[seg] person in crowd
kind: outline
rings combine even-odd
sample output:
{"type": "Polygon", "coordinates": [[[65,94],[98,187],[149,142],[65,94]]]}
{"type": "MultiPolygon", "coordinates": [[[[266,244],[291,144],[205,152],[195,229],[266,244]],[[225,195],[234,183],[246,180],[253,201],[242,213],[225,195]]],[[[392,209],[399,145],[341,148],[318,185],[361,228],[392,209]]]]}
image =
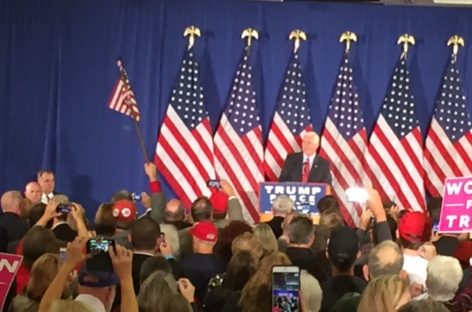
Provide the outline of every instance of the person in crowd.
{"type": "Polygon", "coordinates": [[[139,310],[143,312],[150,311],[161,311],[160,306],[164,298],[170,295],[177,293],[178,289],[177,283],[172,274],[167,273],[160,271],[156,271],[144,280],[141,286],[141,290],[138,296],[138,300],[139,310]]]}
{"type": "Polygon", "coordinates": [[[195,287],[196,291],[195,294],[200,303],[204,301],[208,283],[211,277],[215,276],[216,274],[224,272],[225,268],[225,265],[223,261],[219,256],[214,254],[213,250],[218,238],[218,228],[210,221],[202,221],[193,226],[190,232],[192,236],[194,254],[183,256],[181,262],[182,276],[188,278],[195,287]]]}
{"type": "Polygon", "coordinates": [[[179,230],[185,229],[191,227],[192,225],[190,222],[186,221],[186,217],[185,208],[182,203],[179,199],[170,199],[165,206],[165,215],[164,219],[166,224],[170,224],[175,226],[179,230]]]}
{"type": "Polygon", "coordinates": [[[273,218],[270,221],[266,222],[269,225],[277,239],[281,236],[283,231],[282,228],[282,224],[287,215],[291,213],[293,209],[294,205],[293,201],[289,196],[285,195],[279,195],[273,200],[271,209],[273,218]]]}
{"type": "Polygon", "coordinates": [[[229,262],[226,272],[222,274],[217,275],[211,279],[208,286],[208,290],[203,307],[206,312],[230,311],[236,309],[241,295],[241,291],[251,277],[256,272],[258,260],[254,258],[253,254],[247,251],[241,251],[233,255],[233,256],[229,262]]]}
{"type": "MultiPolygon", "coordinates": [[[[12,312],[16,311],[31,310],[37,311],[40,301],[49,285],[59,270],[60,262],[58,254],[49,253],[45,253],[35,261],[31,268],[30,277],[27,284],[25,293],[18,295],[14,298],[9,310],[12,312]]],[[[65,298],[68,296],[67,291],[65,291],[62,297],[65,298]]]]}
{"type": "Polygon", "coordinates": [[[408,281],[397,275],[381,275],[371,281],[364,291],[359,304],[358,311],[367,312],[376,312],[380,311],[385,312],[393,312],[397,310],[402,306],[411,300],[408,281]]]}
{"type": "Polygon", "coordinates": [[[354,275],[354,263],[359,254],[359,240],[355,231],[346,227],[341,227],[332,232],[328,245],[327,253],[332,269],[332,277],[327,278],[325,282],[321,282],[321,286],[323,291],[323,298],[321,311],[329,311],[342,296],[348,293],[362,293],[367,283],[362,279],[354,275]]]}
{"type": "Polygon", "coordinates": [[[458,260],[452,257],[438,255],[428,262],[427,269],[426,287],[428,291],[428,295],[432,300],[444,302],[453,299],[456,293],[459,288],[459,284],[463,277],[463,272],[458,260]]]}
{"type": "Polygon", "coordinates": [[[180,258],[180,247],[179,234],[177,230],[174,225],[168,224],[160,224],[161,234],[161,245],[159,250],[162,256],[164,256],[171,266],[174,277],[177,279],[181,277],[180,258]]]}
{"type": "MultiPolygon", "coordinates": [[[[28,213],[27,220],[30,227],[32,227],[42,218],[44,214],[46,209],[46,205],[42,203],[38,203],[32,207],[28,213]]],[[[46,223],[45,227],[50,229],[52,225],[52,220],[47,224],[46,223]]]]}
{"type": "Polygon", "coordinates": [[[41,198],[41,202],[45,204],[47,204],[57,193],[54,191],[55,187],[55,177],[53,171],[51,170],[45,169],[47,170],[40,170],[37,174],[37,181],[41,188],[42,193],[41,198]]]}
{"type": "Polygon", "coordinates": [[[227,226],[232,221],[244,221],[242,211],[242,207],[239,200],[236,196],[234,189],[228,181],[221,179],[220,182],[220,188],[216,189],[212,188],[212,193],[209,199],[213,208],[213,219],[216,226],[221,229],[227,226]]]}
{"type": "MultiPolygon", "coordinates": [[[[437,254],[447,256],[453,256],[459,245],[458,235],[453,233],[437,233],[437,229],[434,229],[433,238],[433,243],[436,248],[437,254]]],[[[430,219],[432,224],[437,226],[439,222],[441,209],[442,205],[442,197],[433,197],[428,201],[427,207],[430,219]]]]}
{"type": "Polygon", "coordinates": [[[52,198],[60,205],[68,208],[71,212],[60,212],[57,216],[53,218],[53,223],[51,229],[55,235],[57,239],[64,241],[69,242],[73,241],[77,235],[77,232],[73,230],[67,222],[69,214],[71,214],[75,217],[82,219],[82,217],[78,216],[79,212],[79,208],[77,207],[73,208],[68,198],[64,195],[56,195],[52,198]]]}
{"type": "Polygon", "coordinates": [[[413,300],[407,303],[401,307],[396,311],[401,312],[422,312],[426,311],[431,312],[449,312],[449,311],[444,305],[442,302],[436,301],[429,299],[424,299],[422,300],[413,300]]]}
{"type": "Polygon", "coordinates": [[[34,262],[45,253],[51,253],[58,254],[60,247],[65,246],[65,242],[57,240],[53,232],[52,231],[41,226],[35,226],[28,231],[22,241],[22,249],[23,261],[16,276],[17,290],[17,294],[21,294],[26,286],[30,278],[30,273],[34,262]]]}
{"type": "Polygon", "coordinates": [[[288,227],[289,245],[286,251],[287,256],[288,256],[293,264],[307,271],[315,277],[321,283],[325,281],[328,276],[326,269],[322,264],[325,263],[320,257],[312,252],[311,247],[315,238],[314,233],[314,226],[310,218],[303,216],[299,216],[294,218],[288,227]]]}
{"type": "Polygon", "coordinates": [[[248,232],[252,233],[253,229],[250,225],[243,221],[231,221],[225,228],[219,229],[218,234],[218,240],[215,246],[215,251],[227,264],[232,256],[232,251],[231,249],[234,239],[244,233],[248,232]]]}
{"type": "Polygon", "coordinates": [[[234,239],[231,246],[231,250],[233,255],[239,252],[243,251],[247,251],[251,253],[257,262],[257,266],[259,265],[259,261],[263,258],[263,249],[262,245],[260,241],[253,233],[249,232],[245,232],[234,239]]]}
{"type": "Polygon", "coordinates": [[[8,191],[2,194],[0,201],[1,208],[3,213],[0,216],[0,226],[6,229],[8,239],[8,243],[16,242],[23,238],[29,228],[28,224],[25,220],[21,218],[22,212],[22,197],[20,191],[8,191]]]}
{"type": "Polygon", "coordinates": [[[169,262],[162,256],[154,256],[152,257],[148,257],[142,264],[141,269],[139,275],[139,281],[140,285],[153,273],[157,271],[159,271],[173,275],[173,271],[171,266],[169,262]]]}
{"type": "Polygon", "coordinates": [[[170,311],[177,312],[193,312],[192,307],[185,297],[181,294],[177,294],[173,294],[166,296],[163,298],[161,304],[160,302],[161,311],[164,312],[170,311]]]}
{"type": "MultiPolygon", "coordinates": [[[[403,255],[398,245],[392,241],[387,240],[374,247],[370,252],[368,258],[368,263],[362,267],[365,280],[369,281],[377,277],[384,275],[397,275],[404,279],[408,278],[406,272],[402,270],[404,260],[403,255]]],[[[346,294],[338,300],[331,310],[331,312],[356,312],[361,298],[361,293],[357,292],[346,293],[346,294]]]]}
{"type": "Polygon", "coordinates": [[[340,212],[339,203],[337,199],[334,195],[326,195],[320,199],[317,205],[320,214],[325,213],[340,212]]]}
{"type": "Polygon", "coordinates": [[[42,193],[40,184],[35,181],[31,181],[26,184],[24,194],[25,198],[26,198],[30,201],[32,205],[35,205],[41,202],[42,193]]]}
{"type": "Polygon", "coordinates": [[[261,242],[262,248],[263,246],[264,255],[267,255],[272,253],[276,251],[278,251],[278,245],[277,240],[272,230],[269,225],[264,223],[259,223],[261,224],[257,224],[254,228],[253,231],[255,235],[261,242]]]}
{"type": "Polygon", "coordinates": [[[281,173],[279,179],[280,182],[290,181],[299,182],[318,182],[331,184],[332,180],[328,161],[319,155],[317,152],[319,146],[320,138],[316,132],[311,131],[305,133],[302,139],[302,152],[289,154],[286,159],[281,173]]]}
{"type": "Polygon", "coordinates": [[[319,283],[317,279],[310,274],[305,270],[301,270],[300,279],[300,299],[301,311],[306,312],[317,312],[321,309],[322,295],[322,291],[319,283]]]}
{"type": "MultiPolygon", "coordinates": [[[[192,221],[196,224],[203,221],[211,221],[213,218],[213,208],[210,201],[208,197],[202,196],[195,200],[192,204],[191,209],[191,215],[192,221]]],[[[182,255],[189,255],[193,253],[192,236],[190,232],[192,228],[187,228],[179,232],[179,238],[181,247],[181,251],[182,255]]]]}
{"type": "Polygon", "coordinates": [[[313,245],[312,243],[312,248],[313,252],[317,253],[325,251],[327,247],[327,243],[332,231],[342,226],[343,226],[343,221],[342,217],[340,213],[335,211],[325,211],[322,213],[320,213],[320,219],[319,223],[315,228],[315,239],[313,245]]]}
{"type": "MultiPolygon", "coordinates": [[[[292,210],[283,220],[282,225],[281,223],[282,231],[282,235],[278,238],[277,243],[278,241],[278,250],[282,252],[286,252],[287,247],[288,249],[289,241],[289,225],[294,218],[299,216],[299,214],[296,210],[292,210]]],[[[323,252],[327,249],[325,248],[324,247],[323,252]]],[[[316,235],[315,237],[315,242],[316,240],[316,235]]]]}
{"type": "Polygon", "coordinates": [[[112,237],[117,243],[127,248],[128,249],[132,249],[132,246],[128,238],[129,236],[129,229],[132,223],[136,220],[137,216],[137,210],[136,206],[134,202],[128,199],[120,199],[114,202],[113,207],[112,214],[115,219],[116,228],[116,232],[112,237]]]}
{"type": "MultiPolygon", "coordinates": [[[[79,294],[75,300],[84,304],[92,309],[92,311],[110,311],[115,291],[115,285],[119,283],[121,287],[121,311],[127,311],[134,312],[138,311],[138,305],[134,292],[131,271],[132,252],[117,244],[114,248],[109,248],[108,250],[112,263],[114,272],[90,272],[84,269],[80,271],[78,280],[78,292],[79,294]]],[[[46,291],[40,303],[38,312],[47,312],[55,300],[59,300],[69,279],[70,274],[77,266],[85,261],[86,257],[84,253],[86,239],[78,237],[68,245],[64,263],[60,267],[59,271],[46,291]]]]}
{"type": "Polygon", "coordinates": [[[130,231],[130,237],[133,248],[132,270],[133,284],[136,294],[139,294],[140,282],[140,272],[143,262],[147,259],[156,255],[161,245],[162,240],[160,236],[160,226],[156,221],[149,217],[144,217],[139,219],[138,219],[131,224],[130,231]]]}
{"type": "Polygon", "coordinates": [[[114,235],[116,231],[116,220],[113,214],[113,207],[114,207],[113,203],[107,203],[102,203],[98,208],[95,215],[95,235],[103,237],[110,237],[114,235]]]}
{"type": "Polygon", "coordinates": [[[241,311],[248,312],[271,311],[272,307],[272,267],[276,265],[291,265],[292,263],[285,253],[275,252],[262,259],[257,270],[252,277],[251,277],[242,290],[239,304],[241,311]]]}
{"type": "Polygon", "coordinates": [[[424,243],[429,241],[431,234],[431,226],[427,217],[423,212],[411,212],[407,211],[402,217],[399,222],[398,230],[400,235],[399,242],[404,255],[404,264],[403,268],[408,274],[410,282],[415,290],[413,294],[418,295],[425,293],[424,292],[427,275],[427,267],[428,261],[421,256],[421,248],[424,243]]]}

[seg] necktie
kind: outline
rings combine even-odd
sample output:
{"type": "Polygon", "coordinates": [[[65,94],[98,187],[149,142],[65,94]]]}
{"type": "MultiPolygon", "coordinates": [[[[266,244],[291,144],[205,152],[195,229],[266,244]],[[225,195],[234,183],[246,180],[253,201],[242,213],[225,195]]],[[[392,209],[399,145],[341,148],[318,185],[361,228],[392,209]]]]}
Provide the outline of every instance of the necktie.
{"type": "Polygon", "coordinates": [[[306,183],[308,180],[310,169],[309,161],[307,158],[303,165],[302,172],[302,182],[306,183]]]}

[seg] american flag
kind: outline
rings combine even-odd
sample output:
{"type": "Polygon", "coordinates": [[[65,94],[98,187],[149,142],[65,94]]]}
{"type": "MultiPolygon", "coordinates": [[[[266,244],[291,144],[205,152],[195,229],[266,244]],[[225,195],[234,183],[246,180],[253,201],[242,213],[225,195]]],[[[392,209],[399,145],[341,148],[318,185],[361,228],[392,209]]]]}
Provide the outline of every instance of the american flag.
{"type": "Polygon", "coordinates": [[[198,64],[195,58],[193,49],[186,51],[170,100],[166,115],[162,124],[157,144],[155,162],[158,169],[177,195],[182,201],[185,207],[189,207],[196,198],[203,195],[209,196],[211,194],[207,186],[207,181],[215,177],[213,161],[213,151],[212,134],[209,116],[204,104],[203,88],[200,83],[198,64]]]}
{"type": "Polygon", "coordinates": [[[434,196],[441,196],[445,178],[472,175],[472,125],[469,114],[466,109],[466,98],[463,92],[455,54],[453,56],[444,76],[442,88],[426,139],[425,148],[425,171],[426,175],[425,182],[428,191],[434,196]]]}
{"type": "Polygon", "coordinates": [[[294,53],[288,67],[285,77],[283,85],[280,91],[277,106],[269,132],[265,153],[264,171],[268,181],[277,181],[282,169],[287,154],[300,151],[302,138],[305,132],[313,130],[311,122],[309,107],[307,103],[305,85],[303,78],[298,54],[294,53]]]}
{"type": "Polygon", "coordinates": [[[117,111],[132,118],[137,121],[141,120],[140,119],[140,115],[136,100],[133,92],[131,88],[127,73],[121,60],[118,60],[117,63],[120,73],[118,78],[113,89],[112,94],[110,98],[108,103],[108,107],[113,110],[117,111]]]}
{"type": "Polygon", "coordinates": [[[243,211],[246,221],[258,222],[258,195],[259,183],[264,181],[263,172],[263,160],[262,129],[260,123],[259,110],[256,104],[256,93],[252,79],[252,69],[249,63],[249,51],[247,47],[236,73],[228,104],[222,116],[214,138],[215,150],[215,168],[218,176],[229,181],[234,187],[239,197],[242,201],[243,211]]]}
{"type": "Polygon", "coordinates": [[[415,113],[414,97],[411,92],[409,74],[406,64],[406,59],[403,55],[394,71],[390,87],[384,101],[377,121],[370,139],[367,158],[367,162],[371,171],[370,178],[374,186],[380,193],[383,199],[396,202],[401,208],[417,210],[424,210],[425,202],[422,136],[418,120],[415,113]]]}
{"type": "Polygon", "coordinates": [[[333,179],[332,183],[334,194],[338,197],[342,214],[347,223],[351,225],[357,225],[361,211],[358,204],[351,203],[346,201],[346,197],[345,190],[350,187],[362,187],[366,178],[364,167],[365,163],[365,154],[367,150],[367,136],[363,118],[359,102],[359,98],[356,86],[353,80],[353,71],[349,59],[349,55],[345,54],[344,58],[339,70],[334,94],[330,103],[328,116],[326,120],[324,130],[322,134],[320,154],[329,160],[333,179]]]}

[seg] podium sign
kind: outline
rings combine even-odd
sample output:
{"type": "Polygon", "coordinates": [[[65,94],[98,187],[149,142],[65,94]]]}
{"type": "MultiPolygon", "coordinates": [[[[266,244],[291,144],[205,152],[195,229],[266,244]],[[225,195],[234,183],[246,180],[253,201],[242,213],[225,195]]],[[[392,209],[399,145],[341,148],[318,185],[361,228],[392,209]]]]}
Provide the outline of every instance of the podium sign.
{"type": "Polygon", "coordinates": [[[260,189],[259,194],[260,202],[259,209],[261,213],[271,213],[272,202],[278,195],[288,195],[294,202],[294,206],[297,211],[302,214],[314,214],[319,213],[317,206],[319,200],[327,194],[328,189],[328,185],[324,183],[312,183],[290,182],[264,182],[260,184],[260,189]]]}

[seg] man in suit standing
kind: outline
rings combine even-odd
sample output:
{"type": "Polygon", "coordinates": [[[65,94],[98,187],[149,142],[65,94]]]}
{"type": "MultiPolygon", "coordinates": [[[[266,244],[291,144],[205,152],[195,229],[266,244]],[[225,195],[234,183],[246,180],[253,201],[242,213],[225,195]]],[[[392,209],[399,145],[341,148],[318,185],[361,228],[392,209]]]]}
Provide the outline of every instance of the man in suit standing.
{"type": "Polygon", "coordinates": [[[6,231],[8,239],[8,243],[14,242],[18,241],[23,238],[26,233],[29,229],[27,222],[21,218],[22,210],[23,210],[22,203],[22,197],[19,191],[14,190],[5,192],[1,197],[1,202],[2,214],[0,214],[0,226],[4,228],[6,231]]]}
{"type": "Polygon", "coordinates": [[[46,204],[57,194],[54,192],[55,186],[55,180],[54,173],[50,170],[42,170],[37,173],[37,182],[38,182],[40,186],[42,191],[41,202],[45,204],[46,204]]]}
{"type": "Polygon", "coordinates": [[[316,132],[307,132],[302,139],[302,152],[289,154],[286,159],[279,180],[281,182],[317,182],[331,184],[332,180],[328,161],[317,154],[320,138],[316,132]]]}

